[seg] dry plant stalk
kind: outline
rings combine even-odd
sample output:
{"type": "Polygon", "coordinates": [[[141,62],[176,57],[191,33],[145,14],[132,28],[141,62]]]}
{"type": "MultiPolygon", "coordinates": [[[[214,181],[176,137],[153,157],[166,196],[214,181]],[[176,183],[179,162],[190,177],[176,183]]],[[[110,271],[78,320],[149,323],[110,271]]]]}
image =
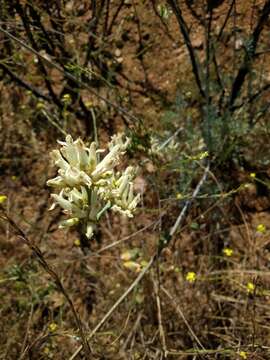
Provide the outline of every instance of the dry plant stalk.
{"type": "Polygon", "coordinates": [[[83,326],[79,316],[75,309],[74,305],[71,298],[62,283],[59,277],[55,271],[48,263],[44,257],[39,247],[32,241],[28,238],[20,227],[16,223],[6,212],[0,204],[0,209],[2,213],[0,216],[3,220],[8,222],[18,235],[24,242],[33,253],[42,267],[50,276],[54,282],[58,289],[63,295],[67,301],[70,307],[81,338],[82,343],[82,347],[86,355],[90,358],[92,351],[88,342],[87,338],[83,329],[83,326]]]}

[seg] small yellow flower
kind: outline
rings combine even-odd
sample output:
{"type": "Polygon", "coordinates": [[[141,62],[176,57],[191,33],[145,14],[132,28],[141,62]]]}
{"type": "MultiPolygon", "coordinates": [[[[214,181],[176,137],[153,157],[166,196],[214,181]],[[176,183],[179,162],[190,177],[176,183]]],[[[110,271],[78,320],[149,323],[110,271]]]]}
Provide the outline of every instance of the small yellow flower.
{"type": "Polygon", "coordinates": [[[130,249],[123,252],[120,257],[122,261],[128,261],[132,260],[133,261],[137,259],[139,255],[139,249],[137,248],[132,248],[134,249],[130,249]]]}
{"type": "Polygon", "coordinates": [[[240,357],[244,359],[247,359],[247,353],[244,351],[240,351],[239,354],[240,357]]]}
{"type": "Polygon", "coordinates": [[[48,355],[50,352],[50,351],[49,347],[45,347],[43,351],[44,354],[48,355]]]}
{"type": "Polygon", "coordinates": [[[229,248],[224,248],[223,250],[223,254],[228,257],[231,257],[233,254],[233,249],[229,248]]]}
{"type": "Polygon", "coordinates": [[[194,272],[188,272],[186,276],[186,281],[190,282],[191,283],[195,282],[196,278],[196,273],[194,272]]]}
{"type": "Polygon", "coordinates": [[[62,101],[65,103],[70,103],[71,102],[71,98],[70,94],[64,94],[62,98],[62,101]]]}
{"type": "Polygon", "coordinates": [[[123,264],[124,267],[131,271],[133,271],[137,273],[141,271],[141,265],[134,261],[125,261],[123,264]]]}
{"type": "Polygon", "coordinates": [[[19,178],[18,177],[14,175],[10,177],[12,178],[11,179],[14,181],[15,181],[19,178]]]}
{"type": "Polygon", "coordinates": [[[254,294],[255,289],[255,285],[251,282],[248,282],[246,286],[246,287],[248,294],[254,294]]]}
{"type": "Polygon", "coordinates": [[[45,106],[46,105],[42,102],[38,102],[36,106],[37,109],[43,109],[45,106]]]}
{"type": "Polygon", "coordinates": [[[81,243],[79,239],[77,239],[74,241],[74,245],[78,247],[79,247],[81,243]]]}
{"type": "Polygon", "coordinates": [[[177,193],[176,195],[176,199],[180,200],[182,198],[182,194],[181,193],[177,193]]]}
{"type": "Polygon", "coordinates": [[[264,233],[266,232],[266,226],[264,224],[260,224],[256,227],[256,231],[263,234],[264,233]]]}
{"type": "Polygon", "coordinates": [[[256,173],[250,173],[250,177],[254,179],[255,177],[256,179],[256,173]]]}
{"type": "Polygon", "coordinates": [[[93,102],[92,101],[88,101],[85,103],[86,107],[90,108],[93,107],[93,102]]]}
{"type": "Polygon", "coordinates": [[[48,328],[50,332],[55,332],[56,331],[58,327],[56,323],[53,322],[49,324],[48,328]]]}
{"type": "Polygon", "coordinates": [[[7,199],[7,196],[2,194],[0,194],[0,204],[4,203],[7,199]]]}
{"type": "Polygon", "coordinates": [[[199,159],[200,160],[201,160],[209,156],[209,155],[208,151],[204,151],[206,152],[203,152],[198,155],[199,159]]]}

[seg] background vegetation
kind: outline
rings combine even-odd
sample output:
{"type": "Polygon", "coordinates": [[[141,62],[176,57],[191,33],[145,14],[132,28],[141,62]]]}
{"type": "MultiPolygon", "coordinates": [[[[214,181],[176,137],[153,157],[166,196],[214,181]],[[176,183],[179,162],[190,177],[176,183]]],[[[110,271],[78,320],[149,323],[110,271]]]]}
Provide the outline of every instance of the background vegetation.
{"type": "Polygon", "coordinates": [[[270,200],[269,107],[270,69],[269,54],[270,0],[163,0],[49,0],[0,0],[0,140],[0,200],[1,204],[0,235],[0,316],[1,320],[0,359],[265,359],[270,358],[269,326],[270,310],[269,254],[270,200]],[[112,134],[123,132],[132,139],[123,167],[130,163],[139,168],[135,186],[142,199],[134,219],[128,220],[111,212],[101,221],[97,237],[89,243],[80,238],[78,232],[58,230],[58,223],[64,216],[59,208],[48,213],[51,201],[46,181],[57,173],[48,154],[68,133],[89,143],[96,139],[104,149],[112,134]]]}

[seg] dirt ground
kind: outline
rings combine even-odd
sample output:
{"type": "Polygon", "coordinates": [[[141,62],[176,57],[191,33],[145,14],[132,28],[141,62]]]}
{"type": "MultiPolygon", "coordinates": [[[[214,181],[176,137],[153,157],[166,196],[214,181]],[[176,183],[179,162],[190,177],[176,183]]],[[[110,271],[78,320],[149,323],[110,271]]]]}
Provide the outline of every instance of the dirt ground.
{"type": "MultiPolygon", "coordinates": [[[[114,74],[96,89],[100,95],[124,108],[136,117],[136,121],[96,97],[86,89],[79,90],[84,102],[89,103],[97,118],[97,132],[101,148],[106,148],[106,144],[112,134],[123,131],[132,137],[132,146],[120,167],[130,164],[139,167],[135,187],[142,199],[134,218],[129,220],[109,211],[99,224],[99,233],[87,248],[81,246],[78,231],[58,229],[58,222],[65,217],[59,208],[49,211],[52,202],[46,181],[57,173],[49,155],[51,150],[59,147],[55,140],[63,140],[63,130],[89,141],[85,134],[86,123],[68,109],[58,124],[54,106],[35,97],[13,81],[4,77],[0,79],[0,139],[0,194],[8,197],[1,205],[6,213],[41,251],[48,264],[54,269],[71,299],[87,335],[91,334],[92,359],[270,359],[269,326],[270,311],[269,250],[270,209],[269,187],[270,167],[268,113],[261,117],[252,131],[244,129],[235,142],[235,150],[228,161],[217,163],[214,156],[207,179],[200,193],[191,203],[180,226],[171,239],[168,235],[178,216],[201,179],[207,163],[201,155],[205,150],[205,142],[202,138],[202,104],[191,67],[189,54],[173,12],[164,2],[125,1],[108,38],[97,41],[103,49],[103,59],[114,74]],[[181,128],[176,140],[179,146],[170,153],[155,154],[149,150],[151,136],[155,136],[162,142],[181,128]],[[153,265],[119,305],[113,306],[144,270],[154,256],[153,265]],[[100,325],[101,321],[112,308],[111,315],[100,325]],[[157,16],[166,10],[168,15],[157,16]]],[[[45,271],[31,249],[2,215],[0,222],[0,359],[70,359],[81,344],[80,334],[69,303],[49,273],[45,271]]],[[[232,33],[233,19],[218,43],[219,65],[227,76],[224,86],[242,60],[241,50],[262,11],[264,1],[239,1],[236,8],[237,30],[232,33]],[[240,52],[233,58],[231,49],[233,42],[240,52]]],[[[70,52],[78,57],[88,39],[83,23],[92,18],[86,1],[75,1],[67,1],[63,10],[69,26],[65,39],[70,52]]],[[[188,25],[192,44],[196,54],[204,66],[206,57],[204,28],[184,4],[183,14],[188,25]]],[[[34,86],[46,90],[33,60],[34,55],[21,48],[18,69],[24,61],[29,69],[23,75],[34,86]]],[[[230,4],[221,1],[214,6],[212,30],[215,35],[219,34],[230,4]]],[[[258,80],[257,72],[251,86],[269,79],[268,51],[263,57],[255,61],[254,70],[263,68],[262,80],[258,80]]],[[[47,68],[56,93],[62,91],[63,76],[52,67],[47,68]]],[[[111,19],[122,1],[111,1],[111,19]]],[[[267,47],[269,35],[266,30],[262,35],[263,49],[267,47]]],[[[241,126],[249,112],[236,113],[241,126]]],[[[198,7],[191,5],[201,19],[204,14],[198,0],[198,7]]],[[[14,18],[18,22],[10,26],[21,28],[20,19],[14,18]]],[[[83,349],[76,358],[86,359],[83,349]]],[[[267,91],[261,99],[269,102],[267,91]]]]}

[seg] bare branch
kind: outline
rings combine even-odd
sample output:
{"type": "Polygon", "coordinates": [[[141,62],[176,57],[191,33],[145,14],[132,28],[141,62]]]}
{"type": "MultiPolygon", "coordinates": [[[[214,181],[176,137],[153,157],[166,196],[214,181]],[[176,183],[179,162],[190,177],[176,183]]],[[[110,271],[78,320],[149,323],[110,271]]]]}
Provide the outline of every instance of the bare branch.
{"type": "Polygon", "coordinates": [[[264,5],[261,16],[259,18],[256,26],[250,38],[249,43],[247,47],[245,56],[242,64],[235,78],[232,86],[231,93],[229,101],[229,108],[232,109],[235,101],[239,95],[247,75],[250,72],[251,66],[254,60],[256,52],[256,48],[262,31],[268,19],[270,12],[270,0],[267,0],[264,5]]]}
{"type": "Polygon", "coordinates": [[[199,91],[203,98],[205,98],[205,93],[202,84],[200,73],[199,64],[196,58],[196,55],[189,36],[188,29],[187,25],[183,17],[182,12],[176,0],[167,0],[168,3],[171,7],[175,15],[177,20],[186,46],[188,50],[192,66],[193,73],[195,77],[196,83],[198,87],[199,91]]]}

